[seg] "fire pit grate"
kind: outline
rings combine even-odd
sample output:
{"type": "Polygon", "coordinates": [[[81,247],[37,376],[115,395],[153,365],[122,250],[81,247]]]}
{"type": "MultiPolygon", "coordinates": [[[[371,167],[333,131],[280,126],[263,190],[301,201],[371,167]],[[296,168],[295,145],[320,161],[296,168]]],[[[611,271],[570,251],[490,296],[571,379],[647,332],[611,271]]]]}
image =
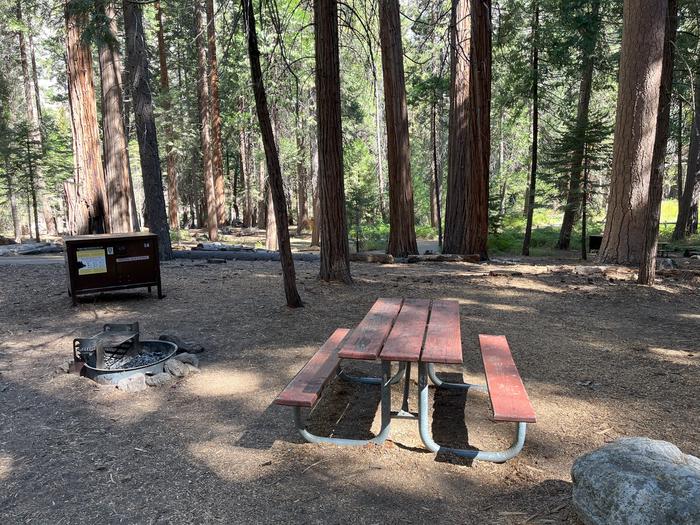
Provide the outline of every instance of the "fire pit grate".
{"type": "Polygon", "coordinates": [[[172,342],[157,340],[139,340],[139,323],[130,324],[107,324],[103,326],[103,331],[89,338],[75,338],[73,344],[74,361],[81,374],[95,380],[99,377],[111,382],[116,382],[124,378],[137,373],[142,373],[149,375],[163,372],[164,363],[176,354],[178,347],[172,342]]]}

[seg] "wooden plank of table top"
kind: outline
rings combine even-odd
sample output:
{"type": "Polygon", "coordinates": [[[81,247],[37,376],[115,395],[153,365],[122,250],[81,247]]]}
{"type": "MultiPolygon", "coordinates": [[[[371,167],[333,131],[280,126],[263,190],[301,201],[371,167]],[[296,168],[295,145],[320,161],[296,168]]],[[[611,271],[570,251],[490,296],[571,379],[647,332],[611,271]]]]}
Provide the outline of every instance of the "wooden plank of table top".
{"type": "Polygon", "coordinates": [[[425,362],[447,364],[459,364],[463,362],[461,338],[459,303],[453,300],[433,300],[432,304],[421,361],[425,362]]]}
{"type": "Polygon", "coordinates": [[[417,362],[420,356],[430,307],[430,299],[405,299],[392,329],[384,345],[379,358],[386,361],[404,361],[417,362]]]}
{"type": "Polygon", "coordinates": [[[327,381],[331,378],[339,363],[338,350],[343,340],[349,332],[350,329],[338,328],[292,380],[284,390],[275,400],[275,404],[289,406],[312,407],[318,399],[327,381]]]}
{"type": "Polygon", "coordinates": [[[493,412],[493,420],[498,421],[505,421],[534,423],[536,419],[535,413],[513,359],[505,336],[479,335],[482,358],[487,380],[487,384],[493,412]]]}
{"type": "Polygon", "coordinates": [[[341,348],[339,356],[346,359],[358,359],[373,360],[377,358],[385,341],[400,310],[402,302],[402,298],[380,298],[374,304],[365,317],[353,331],[341,348]]]}

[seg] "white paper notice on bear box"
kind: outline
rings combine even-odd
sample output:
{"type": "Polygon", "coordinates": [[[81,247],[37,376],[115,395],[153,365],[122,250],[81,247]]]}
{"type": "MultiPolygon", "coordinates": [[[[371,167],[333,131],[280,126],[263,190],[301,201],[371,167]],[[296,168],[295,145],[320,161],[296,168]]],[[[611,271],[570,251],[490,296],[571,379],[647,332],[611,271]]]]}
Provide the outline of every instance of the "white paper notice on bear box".
{"type": "Polygon", "coordinates": [[[104,248],[87,248],[83,249],[78,249],[76,253],[77,262],[79,267],[78,272],[79,275],[89,275],[94,274],[107,273],[106,255],[104,248]]]}

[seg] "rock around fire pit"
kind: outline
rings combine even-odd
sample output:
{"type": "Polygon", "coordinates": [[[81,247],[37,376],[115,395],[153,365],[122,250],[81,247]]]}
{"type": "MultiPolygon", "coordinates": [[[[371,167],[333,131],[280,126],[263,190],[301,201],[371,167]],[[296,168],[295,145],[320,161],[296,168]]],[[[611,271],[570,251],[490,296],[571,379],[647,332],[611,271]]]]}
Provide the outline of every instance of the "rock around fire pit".
{"type": "Polygon", "coordinates": [[[203,351],[202,346],[192,342],[185,342],[173,335],[162,335],[159,340],[140,340],[138,323],[130,324],[106,324],[101,332],[87,338],[75,338],[73,345],[73,359],[58,369],[63,372],[74,372],[84,377],[92,379],[98,384],[115,387],[121,390],[132,392],[144,390],[149,386],[162,386],[193,373],[199,373],[199,359],[193,353],[203,351]],[[181,344],[185,348],[179,348],[177,343],[181,344]]]}

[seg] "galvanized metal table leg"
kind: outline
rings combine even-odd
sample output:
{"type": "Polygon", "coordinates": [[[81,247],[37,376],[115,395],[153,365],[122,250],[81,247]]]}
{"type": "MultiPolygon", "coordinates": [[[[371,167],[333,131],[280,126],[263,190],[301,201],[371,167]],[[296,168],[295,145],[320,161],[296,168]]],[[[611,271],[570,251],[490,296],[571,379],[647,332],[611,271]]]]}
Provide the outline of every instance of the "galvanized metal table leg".
{"type": "Polygon", "coordinates": [[[309,432],[306,428],[301,412],[301,408],[297,406],[293,407],[296,427],[302,437],[307,441],[313,443],[327,443],[345,446],[361,446],[372,443],[377,444],[383,444],[389,435],[391,419],[391,362],[382,362],[381,395],[381,429],[378,435],[371,439],[366,440],[362,439],[353,439],[318,436],[309,432]]]}
{"type": "MultiPolygon", "coordinates": [[[[354,376],[347,374],[342,367],[338,373],[338,377],[345,380],[362,384],[367,384],[382,385],[382,377],[366,376],[354,376]]],[[[399,368],[397,372],[390,380],[390,384],[397,384],[402,378],[405,371],[405,363],[399,363],[399,368]]]]}
{"type": "Polygon", "coordinates": [[[405,366],[406,371],[404,375],[404,380],[402,402],[401,408],[396,413],[392,414],[392,417],[400,419],[417,419],[417,414],[410,412],[409,405],[409,398],[411,374],[411,370],[412,362],[407,362],[402,364],[405,366]]]}
{"type": "Polygon", "coordinates": [[[488,391],[487,386],[483,385],[466,383],[452,383],[443,381],[437,377],[433,363],[426,363],[428,375],[431,381],[435,386],[440,388],[459,389],[469,390],[471,389],[486,392],[488,391]]]}
{"type": "Polygon", "coordinates": [[[433,452],[446,452],[470,459],[500,463],[504,462],[516,456],[522,449],[524,444],[526,432],[526,423],[522,422],[517,422],[517,430],[513,443],[507,450],[501,451],[488,451],[461,449],[457,449],[441,446],[434,441],[429,426],[429,421],[428,414],[429,410],[428,393],[428,364],[420,362],[419,365],[419,430],[421,438],[426,447],[433,452]]]}
{"type": "Polygon", "coordinates": [[[401,411],[408,413],[409,409],[408,403],[410,383],[411,369],[411,364],[409,361],[406,365],[406,371],[404,381],[403,395],[401,411]]]}

